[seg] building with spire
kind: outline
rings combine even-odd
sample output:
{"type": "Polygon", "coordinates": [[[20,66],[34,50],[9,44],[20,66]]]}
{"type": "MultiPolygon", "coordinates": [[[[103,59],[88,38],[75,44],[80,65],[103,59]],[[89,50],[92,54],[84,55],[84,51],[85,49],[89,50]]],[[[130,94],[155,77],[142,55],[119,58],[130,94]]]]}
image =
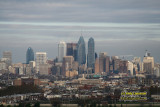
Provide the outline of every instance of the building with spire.
{"type": "Polygon", "coordinates": [[[150,53],[147,52],[147,49],[144,57],[143,60],[143,71],[149,74],[153,74],[154,66],[154,57],[150,56],[150,53]]]}
{"type": "Polygon", "coordinates": [[[86,56],[85,43],[83,36],[81,36],[78,42],[77,47],[77,60],[80,66],[81,65],[82,65],[86,63],[86,56]]]}
{"type": "Polygon", "coordinates": [[[88,42],[88,53],[87,57],[88,55],[87,66],[90,68],[94,68],[95,58],[95,46],[94,39],[91,37],[88,42]]]}

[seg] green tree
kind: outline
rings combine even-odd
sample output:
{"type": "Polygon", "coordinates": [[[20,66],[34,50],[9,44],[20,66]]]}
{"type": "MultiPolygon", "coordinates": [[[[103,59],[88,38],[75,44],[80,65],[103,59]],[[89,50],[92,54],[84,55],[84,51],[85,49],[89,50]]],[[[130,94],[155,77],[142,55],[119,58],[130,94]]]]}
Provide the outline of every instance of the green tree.
{"type": "Polygon", "coordinates": [[[13,107],[19,107],[15,105],[14,105],[13,107]]]}
{"type": "Polygon", "coordinates": [[[108,107],[112,107],[112,103],[111,105],[108,107]]]}
{"type": "Polygon", "coordinates": [[[7,107],[11,107],[11,105],[7,105],[7,107]]]}
{"type": "Polygon", "coordinates": [[[93,100],[90,105],[90,107],[96,107],[96,103],[97,105],[96,101],[93,100]]]}
{"type": "Polygon", "coordinates": [[[37,101],[34,105],[34,107],[40,107],[40,103],[38,102],[37,101]]]}
{"type": "Polygon", "coordinates": [[[28,103],[24,106],[27,107],[31,107],[31,105],[32,104],[28,103]]]}
{"type": "Polygon", "coordinates": [[[60,106],[61,102],[61,99],[57,98],[53,98],[55,99],[50,99],[50,101],[53,106],[53,107],[57,107],[60,106]]]}
{"type": "Polygon", "coordinates": [[[99,105],[98,103],[98,107],[101,107],[100,103],[99,105]]]}
{"type": "Polygon", "coordinates": [[[25,103],[19,103],[18,107],[25,107],[25,103]]]}
{"type": "Polygon", "coordinates": [[[1,103],[0,107],[4,107],[3,103],[2,105],[1,103]]]}

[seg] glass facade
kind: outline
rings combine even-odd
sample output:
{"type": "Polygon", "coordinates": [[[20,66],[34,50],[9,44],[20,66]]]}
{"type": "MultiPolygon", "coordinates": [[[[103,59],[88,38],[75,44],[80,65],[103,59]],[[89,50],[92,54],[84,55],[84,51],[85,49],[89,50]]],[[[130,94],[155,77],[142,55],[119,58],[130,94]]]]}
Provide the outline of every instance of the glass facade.
{"type": "Polygon", "coordinates": [[[86,63],[86,55],[85,46],[85,42],[83,36],[81,36],[78,42],[77,49],[77,58],[79,65],[82,65],[86,63]]]}
{"type": "Polygon", "coordinates": [[[91,37],[88,42],[88,59],[87,63],[88,61],[87,66],[93,68],[94,68],[95,58],[95,48],[94,39],[91,37]]]}
{"type": "Polygon", "coordinates": [[[30,61],[34,61],[34,53],[32,48],[30,47],[29,47],[26,54],[26,64],[29,64],[30,61]]]}

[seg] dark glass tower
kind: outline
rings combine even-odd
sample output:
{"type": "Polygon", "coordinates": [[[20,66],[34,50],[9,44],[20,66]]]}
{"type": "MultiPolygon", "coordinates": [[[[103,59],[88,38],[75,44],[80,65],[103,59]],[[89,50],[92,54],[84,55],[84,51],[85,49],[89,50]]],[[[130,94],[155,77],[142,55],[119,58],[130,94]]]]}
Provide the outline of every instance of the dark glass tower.
{"type": "Polygon", "coordinates": [[[34,53],[32,48],[30,47],[29,47],[26,53],[26,64],[29,64],[30,61],[34,61],[34,53]]]}
{"type": "Polygon", "coordinates": [[[88,59],[87,63],[88,61],[87,66],[93,68],[94,68],[95,58],[95,48],[94,39],[91,37],[88,42],[88,59]]]}
{"type": "Polygon", "coordinates": [[[86,63],[86,55],[85,46],[85,42],[83,36],[81,36],[78,42],[77,47],[77,58],[79,65],[82,65],[86,63]]]}

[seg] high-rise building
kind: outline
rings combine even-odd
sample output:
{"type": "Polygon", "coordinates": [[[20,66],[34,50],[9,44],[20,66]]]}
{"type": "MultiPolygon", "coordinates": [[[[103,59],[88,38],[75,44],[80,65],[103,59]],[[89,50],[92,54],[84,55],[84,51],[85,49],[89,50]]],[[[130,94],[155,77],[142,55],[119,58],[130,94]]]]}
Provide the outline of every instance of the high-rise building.
{"type": "Polygon", "coordinates": [[[61,62],[63,61],[63,57],[66,56],[66,43],[62,41],[58,44],[58,61],[61,62]]]}
{"type": "Polygon", "coordinates": [[[91,68],[94,68],[95,58],[95,46],[94,39],[91,37],[88,42],[88,55],[87,66],[91,68]]]}
{"type": "Polygon", "coordinates": [[[75,61],[77,61],[77,43],[67,43],[67,56],[73,56],[75,61]]]}
{"type": "Polygon", "coordinates": [[[95,63],[95,74],[101,73],[99,71],[99,58],[96,58],[95,63]]]}
{"type": "Polygon", "coordinates": [[[128,61],[126,60],[121,60],[119,63],[119,72],[122,73],[128,73],[128,61]]]}
{"type": "Polygon", "coordinates": [[[3,54],[3,58],[7,58],[9,60],[7,61],[8,63],[6,64],[11,65],[12,63],[12,53],[9,51],[4,51],[3,54]]]}
{"type": "Polygon", "coordinates": [[[62,70],[62,75],[66,76],[64,75],[66,75],[66,71],[72,71],[74,58],[72,57],[74,56],[67,56],[63,57],[62,70]]]}
{"type": "Polygon", "coordinates": [[[32,48],[30,46],[27,50],[26,55],[26,64],[29,64],[30,61],[34,61],[34,52],[32,48]]]}
{"type": "Polygon", "coordinates": [[[107,57],[107,53],[103,52],[105,53],[100,53],[99,56],[99,72],[102,73],[106,72],[107,74],[109,71],[109,61],[110,59],[108,55],[107,57]]]}
{"type": "Polygon", "coordinates": [[[85,42],[83,36],[81,36],[78,42],[77,49],[77,60],[80,66],[81,65],[82,65],[86,63],[86,55],[85,46],[85,42]]]}
{"type": "Polygon", "coordinates": [[[45,52],[36,52],[36,73],[39,73],[41,63],[42,64],[47,64],[47,53],[45,52]]]}
{"type": "Polygon", "coordinates": [[[142,67],[141,58],[139,57],[134,57],[133,61],[132,61],[135,66],[137,69],[136,71],[140,72],[141,70],[142,72],[142,67]]]}
{"type": "Polygon", "coordinates": [[[128,71],[131,73],[129,74],[133,76],[134,72],[133,74],[133,63],[129,61],[128,62],[128,71]]]}
{"type": "Polygon", "coordinates": [[[146,53],[143,59],[143,71],[149,74],[153,74],[154,68],[154,57],[152,57],[149,55],[151,54],[146,51],[146,53]]]}
{"type": "Polygon", "coordinates": [[[113,67],[113,71],[117,72],[118,70],[119,72],[119,64],[121,60],[121,58],[120,60],[118,56],[112,56],[111,58],[111,62],[113,67]]]}
{"type": "Polygon", "coordinates": [[[48,75],[49,73],[49,69],[48,71],[49,67],[48,64],[40,64],[39,69],[39,74],[42,75],[48,75]]]}

